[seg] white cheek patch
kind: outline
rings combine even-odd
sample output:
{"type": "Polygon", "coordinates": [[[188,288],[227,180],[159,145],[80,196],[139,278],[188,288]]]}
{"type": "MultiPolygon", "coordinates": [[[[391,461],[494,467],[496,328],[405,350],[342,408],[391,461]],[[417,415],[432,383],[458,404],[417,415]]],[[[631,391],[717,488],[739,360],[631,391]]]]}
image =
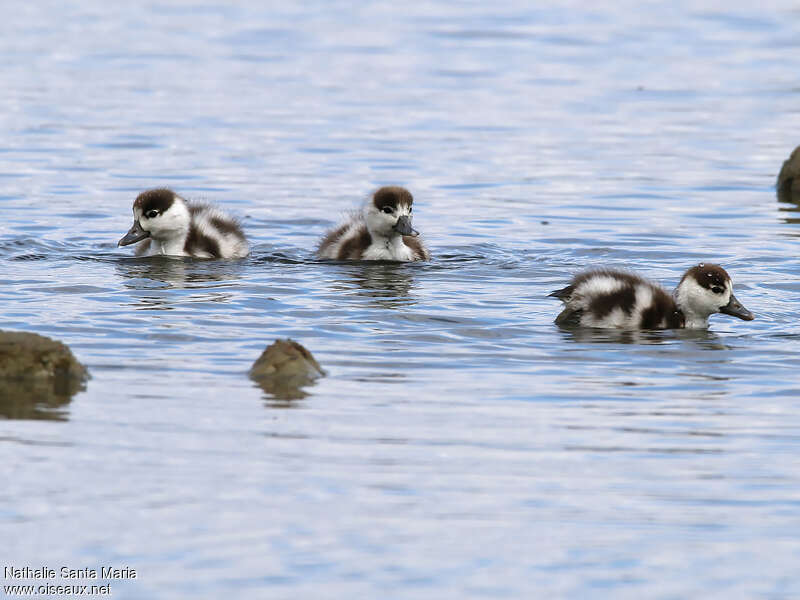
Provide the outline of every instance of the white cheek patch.
{"type": "Polygon", "coordinates": [[[141,227],[151,233],[151,249],[154,253],[175,256],[184,256],[184,242],[189,229],[190,221],[190,216],[187,208],[182,202],[175,201],[170,208],[158,216],[149,219],[145,217],[140,219],[141,227]]]}
{"type": "Polygon", "coordinates": [[[175,202],[170,208],[159,215],[150,219],[145,218],[148,229],[156,235],[160,233],[168,235],[173,235],[176,230],[187,230],[190,222],[190,217],[187,208],[180,203],[175,202]]]}
{"type": "Polygon", "coordinates": [[[711,289],[705,288],[697,283],[693,278],[686,278],[679,287],[676,293],[676,298],[681,309],[686,313],[688,317],[697,317],[701,319],[706,319],[711,315],[718,312],[721,307],[727,304],[730,298],[730,283],[726,281],[725,290],[722,294],[715,294],[711,289]]]}
{"type": "Polygon", "coordinates": [[[369,230],[373,237],[387,237],[392,234],[392,230],[397,220],[396,214],[387,214],[371,205],[366,212],[365,219],[369,230]]]}
{"type": "Polygon", "coordinates": [[[720,305],[721,306],[727,305],[730,300],[731,295],[733,294],[732,289],[732,284],[729,280],[725,285],[725,290],[721,296],[722,298],[720,305]]]}

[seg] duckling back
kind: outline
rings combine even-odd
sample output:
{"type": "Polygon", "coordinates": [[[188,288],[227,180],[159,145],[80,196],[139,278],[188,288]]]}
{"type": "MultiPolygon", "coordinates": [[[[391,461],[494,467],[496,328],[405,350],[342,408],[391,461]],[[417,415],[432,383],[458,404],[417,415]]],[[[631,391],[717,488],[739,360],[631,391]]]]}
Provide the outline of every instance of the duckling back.
{"type": "Polygon", "coordinates": [[[575,276],[569,286],[553,292],[548,296],[559,298],[565,303],[565,307],[556,319],[556,324],[563,326],[577,326],[611,328],[646,329],[678,328],[684,326],[684,319],[673,298],[659,286],[636,275],[622,271],[604,269],[585,272],[575,276]]]}
{"type": "Polygon", "coordinates": [[[239,223],[215,207],[204,204],[189,204],[189,210],[191,217],[190,227],[184,245],[184,253],[188,256],[211,258],[243,258],[249,254],[249,245],[239,223]]]}
{"type": "Polygon", "coordinates": [[[343,224],[327,233],[320,242],[317,249],[317,256],[324,259],[341,260],[361,260],[364,253],[372,244],[372,238],[363,219],[355,215],[350,222],[343,224]]]}

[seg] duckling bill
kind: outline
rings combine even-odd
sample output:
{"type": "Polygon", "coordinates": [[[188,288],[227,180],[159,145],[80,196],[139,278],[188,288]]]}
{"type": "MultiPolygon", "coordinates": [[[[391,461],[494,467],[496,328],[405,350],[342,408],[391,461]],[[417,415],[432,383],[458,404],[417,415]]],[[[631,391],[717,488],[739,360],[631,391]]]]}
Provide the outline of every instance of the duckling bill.
{"type": "Polygon", "coordinates": [[[327,233],[318,246],[317,253],[319,258],[342,260],[368,260],[417,261],[430,259],[430,253],[418,237],[419,233],[412,226],[413,197],[409,191],[401,187],[390,186],[381,188],[374,193],[361,212],[348,222],[327,233]]]}
{"type": "Polygon", "coordinates": [[[170,189],[151,189],[138,195],[133,205],[134,222],[130,229],[118,242],[119,247],[138,243],[136,254],[140,256],[166,255],[171,256],[187,256],[205,258],[239,258],[247,256],[249,249],[248,242],[237,221],[210,205],[190,203],[170,189]]]}
{"type": "Polygon", "coordinates": [[[708,318],[714,313],[722,313],[748,321],[754,319],[754,315],[742,305],[733,293],[731,277],[720,265],[702,263],[687,270],[671,296],[660,286],[631,273],[610,269],[592,270],[575,276],[570,285],[548,295],[563,300],[565,307],[554,322],[561,326],[574,326],[635,329],[663,329],[676,328],[699,329],[708,328],[708,318]]]}

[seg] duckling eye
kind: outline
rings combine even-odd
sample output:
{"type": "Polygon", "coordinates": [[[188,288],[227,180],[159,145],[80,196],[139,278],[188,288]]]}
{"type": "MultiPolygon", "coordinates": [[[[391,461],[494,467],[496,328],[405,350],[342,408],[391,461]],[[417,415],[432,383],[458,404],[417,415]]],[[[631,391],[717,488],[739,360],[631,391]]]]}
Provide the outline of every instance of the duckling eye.
{"type": "Polygon", "coordinates": [[[160,214],[159,213],[157,210],[150,210],[144,215],[149,219],[151,219],[156,217],[160,214]]]}
{"type": "Polygon", "coordinates": [[[394,210],[392,207],[388,206],[384,206],[381,211],[387,214],[390,214],[394,212],[394,210]]]}
{"type": "Polygon", "coordinates": [[[723,292],[723,288],[718,286],[715,286],[711,288],[714,293],[716,294],[720,294],[723,292]]]}

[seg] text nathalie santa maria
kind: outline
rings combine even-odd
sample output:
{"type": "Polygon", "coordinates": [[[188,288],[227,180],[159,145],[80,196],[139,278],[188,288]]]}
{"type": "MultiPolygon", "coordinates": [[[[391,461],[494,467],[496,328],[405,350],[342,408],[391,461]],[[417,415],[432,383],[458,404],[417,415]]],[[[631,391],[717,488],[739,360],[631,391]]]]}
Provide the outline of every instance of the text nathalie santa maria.
{"type": "Polygon", "coordinates": [[[129,567],[121,567],[79,568],[77,569],[63,566],[58,569],[43,566],[34,568],[28,566],[22,567],[4,566],[4,579],[53,579],[57,577],[74,580],[83,579],[115,579],[120,580],[137,578],[136,570],[129,567]]]}

